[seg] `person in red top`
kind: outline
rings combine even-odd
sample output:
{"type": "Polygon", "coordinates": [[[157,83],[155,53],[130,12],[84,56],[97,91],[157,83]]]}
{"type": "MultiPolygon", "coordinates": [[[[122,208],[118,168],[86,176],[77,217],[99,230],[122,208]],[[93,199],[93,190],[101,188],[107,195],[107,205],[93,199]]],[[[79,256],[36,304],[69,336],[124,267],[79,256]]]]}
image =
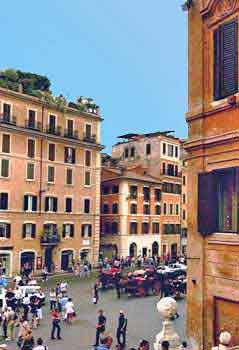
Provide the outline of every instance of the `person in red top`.
{"type": "Polygon", "coordinates": [[[56,307],[52,312],[52,324],[51,339],[55,339],[55,331],[57,331],[57,339],[62,339],[60,333],[61,335],[61,326],[60,328],[61,316],[59,311],[56,307]]]}

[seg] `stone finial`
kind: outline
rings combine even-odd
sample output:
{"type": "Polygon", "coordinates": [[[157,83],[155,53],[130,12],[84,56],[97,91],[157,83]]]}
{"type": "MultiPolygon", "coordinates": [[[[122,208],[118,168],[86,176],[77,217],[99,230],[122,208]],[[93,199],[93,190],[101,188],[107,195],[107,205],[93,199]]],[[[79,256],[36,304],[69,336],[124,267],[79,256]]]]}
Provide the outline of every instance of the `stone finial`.
{"type": "Polygon", "coordinates": [[[226,331],[224,331],[220,333],[219,338],[219,345],[215,347],[212,348],[212,350],[225,350],[229,349],[229,347],[231,340],[232,337],[230,333],[226,331]]]}
{"type": "Polygon", "coordinates": [[[177,312],[177,304],[176,302],[173,298],[169,297],[165,297],[167,298],[162,298],[157,304],[157,309],[163,319],[163,326],[162,330],[156,337],[156,341],[154,345],[154,349],[157,350],[161,350],[161,345],[163,341],[168,341],[170,346],[170,350],[179,350],[181,347],[180,337],[179,336],[176,332],[174,328],[173,322],[171,319],[177,312]]]}

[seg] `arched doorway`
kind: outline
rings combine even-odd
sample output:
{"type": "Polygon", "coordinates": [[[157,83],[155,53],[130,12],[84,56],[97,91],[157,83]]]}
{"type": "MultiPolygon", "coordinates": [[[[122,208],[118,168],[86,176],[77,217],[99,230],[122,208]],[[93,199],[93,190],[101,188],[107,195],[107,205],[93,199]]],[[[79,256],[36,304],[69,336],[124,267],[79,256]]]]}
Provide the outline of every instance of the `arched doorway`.
{"type": "Polygon", "coordinates": [[[158,242],[154,241],[156,242],[153,242],[152,247],[152,256],[158,256],[159,254],[159,246],[158,242]]]}
{"type": "Polygon", "coordinates": [[[73,271],[74,259],[74,254],[73,250],[65,250],[61,252],[61,269],[62,271],[71,272],[73,271]]]}
{"type": "Polygon", "coordinates": [[[22,272],[27,275],[34,271],[35,265],[35,252],[30,251],[26,251],[21,253],[21,272],[22,272]]]}
{"type": "Polygon", "coordinates": [[[131,243],[130,247],[129,248],[129,256],[132,257],[136,257],[137,255],[137,247],[136,243],[131,243]]]}
{"type": "Polygon", "coordinates": [[[171,245],[171,258],[176,258],[177,256],[177,244],[175,243],[171,245]]]}

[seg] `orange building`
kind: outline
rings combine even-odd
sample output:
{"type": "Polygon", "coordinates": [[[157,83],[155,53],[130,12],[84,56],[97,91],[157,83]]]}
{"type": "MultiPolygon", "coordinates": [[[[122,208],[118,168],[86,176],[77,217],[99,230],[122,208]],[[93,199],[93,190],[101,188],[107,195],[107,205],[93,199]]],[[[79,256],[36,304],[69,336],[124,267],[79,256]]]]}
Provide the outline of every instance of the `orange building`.
{"type": "Polygon", "coordinates": [[[189,27],[189,101],[187,119],[189,130],[189,137],[184,146],[187,153],[188,175],[188,205],[190,212],[188,220],[188,335],[195,349],[210,349],[218,340],[218,333],[224,329],[232,334],[231,346],[239,344],[238,322],[239,318],[239,262],[239,203],[238,199],[239,167],[239,130],[238,47],[238,40],[239,0],[195,0],[186,2],[183,9],[188,9],[189,27]]]}
{"type": "Polygon", "coordinates": [[[93,263],[97,263],[99,244],[100,178],[100,152],[102,148],[100,144],[100,130],[101,118],[98,114],[84,112],[68,107],[63,111],[43,103],[40,99],[26,94],[0,88],[0,237],[0,266],[1,272],[9,276],[20,271],[26,264],[36,272],[46,264],[49,270],[54,266],[57,271],[70,269],[73,262],[86,257],[93,263]]]}
{"type": "MultiPolygon", "coordinates": [[[[181,254],[181,192],[182,187],[181,166],[180,151],[181,153],[181,143],[179,139],[171,135],[170,132],[156,132],[145,134],[129,134],[121,136],[122,141],[114,145],[112,152],[113,164],[111,163],[111,168],[119,171],[120,167],[133,172],[135,177],[135,181],[140,183],[137,186],[142,187],[141,181],[136,174],[151,176],[147,179],[149,188],[150,181],[157,179],[158,183],[161,184],[161,192],[158,211],[159,229],[158,244],[159,242],[159,250],[158,255],[166,257],[173,257],[181,254]]],[[[151,241],[148,245],[147,253],[152,252],[152,248],[150,248],[151,241]]],[[[130,215],[130,205],[126,210],[128,215],[130,215]]],[[[148,215],[155,215],[154,209],[148,215]]],[[[138,215],[142,215],[143,208],[139,211],[138,215]]],[[[146,238],[144,234],[141,247],[146,238]]],[[[125,253],[129,253],[129,249],[125,249],[125,253]]],[[[149,231],[153,233],[152,226],[149,231]]],[[[105,180],[103,171],[102,179],[105,180]]],[[[140,217],[139,219],[139,227],[141,224],[140,217]]],[[[102,194],[102,201],[105,199],[102,194]]],[[[139,198],[143,196],[142,192],[139,198]]],[[[126,194],[129,190],[127,187],[126,194]]]]}

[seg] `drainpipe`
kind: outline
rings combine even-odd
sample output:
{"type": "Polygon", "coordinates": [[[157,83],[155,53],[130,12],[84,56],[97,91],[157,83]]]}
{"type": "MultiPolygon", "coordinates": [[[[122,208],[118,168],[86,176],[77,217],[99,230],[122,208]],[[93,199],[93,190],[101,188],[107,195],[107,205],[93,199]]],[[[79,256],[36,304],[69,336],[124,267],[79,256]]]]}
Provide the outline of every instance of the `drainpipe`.
{"type": "MultiPolygon", "coordinates": [[[[42,211],[42,192],[43,194],[42,185],[43,185],[42,182],[43,164],[43,136],[41,136],[40,141],[40,167],[39,190],[39,215],[41,215],[42,211]]],[[[44,129],[43,128],[44,116],[44,112],[45,108],[44,101],[42,103],[41,123],[41,129],[40,129],[43,134],[44,129]]]]}

